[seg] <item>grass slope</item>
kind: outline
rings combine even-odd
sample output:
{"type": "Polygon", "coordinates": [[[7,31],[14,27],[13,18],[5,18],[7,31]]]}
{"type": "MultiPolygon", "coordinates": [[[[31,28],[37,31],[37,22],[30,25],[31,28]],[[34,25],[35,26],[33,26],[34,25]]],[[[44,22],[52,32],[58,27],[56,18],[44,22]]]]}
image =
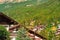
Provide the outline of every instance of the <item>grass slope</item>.
{"type": "Polygon", "coordinates": [[[31,1],[29,1],[18,3],[12,4],[14,3],[5,4],[1,4],[0,7],[1,10],[0,11],[4,12],[5,14],[11,17],[17,21],[19,22],[23,22],[23,21],[32,19],[33,20],[39,20],[43,23],[47,23],[45,22],[49,23],[47,22],[53,22],[60,21],[60,10],[59,12],[60,8],[60,1],[58,0],[48,0],[47,2],[43,1],[42,0],[42,4],[37,5],[37,1],[35,0],[31,1]],[[28,7],[26,5],[33,5],[28,7]],[[6,7],[7,6],[9,7],[6,7]]]}

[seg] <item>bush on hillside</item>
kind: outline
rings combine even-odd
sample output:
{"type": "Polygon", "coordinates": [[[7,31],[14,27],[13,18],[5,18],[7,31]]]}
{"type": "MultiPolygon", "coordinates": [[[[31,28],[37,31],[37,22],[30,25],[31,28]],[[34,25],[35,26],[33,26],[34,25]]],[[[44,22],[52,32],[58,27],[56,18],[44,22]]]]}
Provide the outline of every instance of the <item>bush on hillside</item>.
{"type": "Polygon", "coordinates": [[[9,34],[5,28],[4,26],[0,26],[0,40],[9,40],[9,34]]]}
{"type": "Polygon", "coordinates": [[[18,34],[16,40],[32,40],[31,37],[30,39],[28,35],[27,37],[27,32],[26,31],[23,27],[21,28],[20,29],[17,34],[18,34]]]}

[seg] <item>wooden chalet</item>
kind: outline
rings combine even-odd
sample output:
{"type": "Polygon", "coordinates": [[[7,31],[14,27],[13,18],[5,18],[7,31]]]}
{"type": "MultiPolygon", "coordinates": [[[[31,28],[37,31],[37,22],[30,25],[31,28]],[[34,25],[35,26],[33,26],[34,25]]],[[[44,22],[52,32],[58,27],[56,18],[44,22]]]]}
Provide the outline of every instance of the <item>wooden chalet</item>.
{"type": "MultiPolygon", "coordinates": [[[[0,25],[5,25],[6,26],[7,24],[9,29],[7,30],[11,33],[10,37],[12,38],[16,36],[16,34],[15,34],[18,29],[20,26],[20,24],[11,18],[1,12],[0,13],[0,25]]],[[[42,36],[36,33],[31,30],[30,30],[27,28],[25,28],[28,32],[37,36],[43,39],[47,39],[42,36]]]]}
{"type": "MultiPolygon", "coordinates": [[[[0,25],[7,25],[11,26],[12,25],[17,25],[19,23],[17,22],[11,18],[4,14],[0,12],[0,25]]],[[[12,29],[11,27],[9,28],[13,30],[14,26],[12,29]]],[[[16,27],[15,26],[15,28],[16,28],[16,27]]]]}
{"type": "Polygon", "coordinates": [[[20,26],[18,23],[19,22],[17,22],[11,18],[4,14],[0,12],[0,25],[5,26],[8,32],[9,31],[11,33],[10,37],[12,38],[16,36],[16,33],[18,29],[20,26]]]}

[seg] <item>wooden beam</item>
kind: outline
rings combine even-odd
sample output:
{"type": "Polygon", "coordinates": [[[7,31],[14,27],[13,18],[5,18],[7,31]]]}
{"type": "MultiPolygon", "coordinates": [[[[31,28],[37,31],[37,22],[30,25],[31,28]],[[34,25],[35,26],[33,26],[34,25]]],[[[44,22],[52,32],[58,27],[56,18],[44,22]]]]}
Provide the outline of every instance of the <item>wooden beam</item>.
{"type": "Polygon", "coordinates": [[[15,25],[10,27],[9,30],[14,30],[16,28],[20,28],[20,25],[18,24],[15,25]]]}
{"type": "Polygon", "coordinates": [[[36,36],[46,40],[48,39],[46,38],[41,35],[40,35],[37,33],[25,27],[24,28],[30,33],[36,35],[36,36]]]}

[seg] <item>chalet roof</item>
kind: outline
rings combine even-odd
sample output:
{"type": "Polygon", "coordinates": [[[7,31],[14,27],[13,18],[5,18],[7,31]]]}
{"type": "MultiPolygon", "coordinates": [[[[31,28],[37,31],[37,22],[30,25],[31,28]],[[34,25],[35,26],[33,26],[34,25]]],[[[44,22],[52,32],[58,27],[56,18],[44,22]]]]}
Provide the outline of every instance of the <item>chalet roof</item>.
{"type": "Polygon", "coordinates": [[[8,25],[13,24],[18,24],[16,21],[6,15],[1,12],[0,13],[0,24],[10,24],[8,25]]]}

